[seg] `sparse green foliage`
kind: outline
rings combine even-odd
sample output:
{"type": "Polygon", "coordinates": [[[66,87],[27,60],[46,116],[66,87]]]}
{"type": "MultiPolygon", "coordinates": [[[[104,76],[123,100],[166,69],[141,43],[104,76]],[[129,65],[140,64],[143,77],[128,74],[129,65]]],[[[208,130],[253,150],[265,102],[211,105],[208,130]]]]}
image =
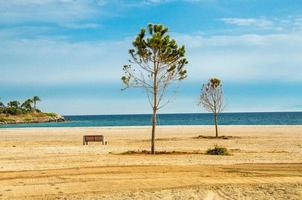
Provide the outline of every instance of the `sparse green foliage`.
{"type": "Polygon", "coordinates": [[[185,66],[188,62],[185,56],[185,47],[183,46],[179,47],[174,39],[171,39],[168,34],[168,28],[162,25],[156,24],[149,24],[147,28],[147,34],[145,29],[141,29],[137,36],[133,42],[133,48],[128,50],[131,57],[129,64],[123,65],[124,76],[121,78],[126,88],[134,87],[135,88],[142,88],[146,91],[148,99],[153,111],[152,120],[152,127],[151,150],[153,155],[155,152],[154,146],[155,142],[156,114],[158,110],[167,104],[172,98],[165,99],[171,84],[182,80],[187,77],[187,73],[185,66]]]}
{"type": "Polygon", "coordinates": [[[230,154],[227,148],[216,145],[215,144],[214,148],[209,148],[206,152],[207,155],[230,155],[230,154]]]}
{"type": "Polygon", "coordinates": [[[27,111],[31,111],[32,109],[32,103],[33,103],[32,99],[30,99],[26,100],[23,104],[22,102],[21,108],[25,109],[27,111]]]}
{"type": "Polygon", "coordinates": [[[222,87],[221,80],[217,78],[211,78],[208,82],[207,84],[203,84],[199,101],[199,105],[201,105],[208,111],[213,113],[214,115],[214,119],[215,127],[216,137],[218,137],[218,116],[220,112],[224,109],[224,102],[223,91],[222,87]]]}

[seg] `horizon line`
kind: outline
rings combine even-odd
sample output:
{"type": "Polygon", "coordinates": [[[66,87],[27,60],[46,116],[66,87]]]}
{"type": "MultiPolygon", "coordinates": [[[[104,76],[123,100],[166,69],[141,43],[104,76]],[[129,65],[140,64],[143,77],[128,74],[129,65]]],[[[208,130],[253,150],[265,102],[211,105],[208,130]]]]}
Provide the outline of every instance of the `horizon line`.
{"type": "MultiPolygon", "coordinates": [[[[219,114],[239,114],[246,113],[244,114],[263,113],[302,113],[302,111],[251,111],[247,112],[239,111],[237,112],[222,112],[219,114]]],[[[127,115],[152,115],[152,113],[136,113],[130,114],[131,113],[127,114],[86,114],[88,115],[82,114],[73,114],[61,115],[64,116],[99,116],[110,116],[127,115]]],[[[208,112],[187,112],[189,113],[184,112],[180,112],[178,113],[159,113],[156,115],[163,115],[180,114],[212,114],[214,113],[208,112]]]]}

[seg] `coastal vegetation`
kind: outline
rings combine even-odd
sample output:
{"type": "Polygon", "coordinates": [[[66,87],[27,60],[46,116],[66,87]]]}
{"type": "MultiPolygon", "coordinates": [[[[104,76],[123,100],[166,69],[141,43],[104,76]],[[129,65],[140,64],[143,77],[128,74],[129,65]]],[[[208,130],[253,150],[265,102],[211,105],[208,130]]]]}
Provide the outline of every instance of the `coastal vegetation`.
{"type": "Polygon", "coordinates": [[[209,148],[206,152],[207,155],[232,155],[228,152],[230,151],[226,148],[221,146],[215,145],[214,148],[209,148]]]}
{"type": "Polygon", "coordinates": [[[208,82],[207,84],[203,84],[201,91],[199,102],[199,105],[203,106],[206,110],[213,113],[214,115],[214,119],[216,138],[218,138],[218,116],[220,112],[224,109],[224,98],[222,84],[220,79],[216,78],[211,78],[208,82]]]}
{"type": "Polygon", "coordinates": [[[0,124],[6,124],[27,123],[50,122],[55,121],[64,121],[63,117],[57,114],[53,113],[45,113],[38,109],[37,108],[37,102],[41,101],[41,99],[37,96],[35,96],[31,98],[26,100],[21,103],[21,102],[17,100],[9,101],[6,105],[2,102],[0,102],[0,124]]]}
{"type": "Polygon", "coordinates": [[[124,76],[122,76],[122,80],[126,88],[143,88],[146,92],[148,100],[152,109],[152,124],[151,147],[151,154],[155,154],[155,141],[156,119],[157,111],[169,103],[175,93],[175,89],[170,95],[169,93],[172,83],[179,82],[187,77],[187,73],[185,66],[188,62],[185,56],[185,47],[183,46],[179,47],[175,40],[170,38],[168,34],[168,28],[162,25],[156,24],[148,24],[147,33],[145,28],[141,29],[133,43],[133,48],[128,50],[131,57],[130,63],[123,66],[124,76]],[[165,97],[169,96],[169,98],[165,97]]]}

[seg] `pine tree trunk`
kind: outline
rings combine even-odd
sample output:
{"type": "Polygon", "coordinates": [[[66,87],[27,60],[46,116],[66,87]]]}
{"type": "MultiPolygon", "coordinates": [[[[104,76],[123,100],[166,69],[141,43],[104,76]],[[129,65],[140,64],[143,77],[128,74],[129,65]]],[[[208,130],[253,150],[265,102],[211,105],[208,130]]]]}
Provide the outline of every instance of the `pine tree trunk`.
{"type": "Polygon", "coordinates": [[[151,146],[151,154],[155,154],[155,137],[156,121],[156,115],[157,109],[155,108],[153,108],[152,123],[152,131],[151,146]]]}
{"type": "Polygon", "coordinates": [[[216,137],[218,137],[218,114],[216,113],[214,113],[214,116],[215,128],[216,137]]]}
{"type": "Polygon", "coordinates": [[[154,69],[153,86],[153,107],[152,124],[152,128],[151,145],[151,154],[155,154],[155,138],[156,120],[156,114],[158,109],[157,104],[157,75],[158,71],[157,70],[157,66],[155,60],[156,60],[154,56],[154,69]]]}

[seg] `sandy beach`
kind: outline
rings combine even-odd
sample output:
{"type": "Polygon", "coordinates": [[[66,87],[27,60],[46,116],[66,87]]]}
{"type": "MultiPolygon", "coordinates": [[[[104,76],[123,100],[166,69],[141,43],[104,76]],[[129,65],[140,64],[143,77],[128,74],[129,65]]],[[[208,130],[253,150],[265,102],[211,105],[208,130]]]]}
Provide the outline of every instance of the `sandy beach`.
{"type": "Polygon", "coordinates": [[[210,136],[215,134],[212,126],[162,126],[157,129],[156,151],[172,151],[187,152],[186,154],[168,155],[123,155],[119,154],[128,151],[149,150],[150,127],[115,127],[93,128],[37,128],[15,129],[0,129],[0,199],[145,199],[302,199],[302,126],[220,126],[220,135],[235,136],[230,139],[195,139],[198,135],[210,136]],[[87,134],[103,134],[108,141],[108,145],[102,145],[98,143],[91,143],[84,147],[82,143],[82,137],[87,134]],[[227,156],[213,156],[202,154],[209,148],[215,144],[227,147],[233,155],[227,156]]]}

